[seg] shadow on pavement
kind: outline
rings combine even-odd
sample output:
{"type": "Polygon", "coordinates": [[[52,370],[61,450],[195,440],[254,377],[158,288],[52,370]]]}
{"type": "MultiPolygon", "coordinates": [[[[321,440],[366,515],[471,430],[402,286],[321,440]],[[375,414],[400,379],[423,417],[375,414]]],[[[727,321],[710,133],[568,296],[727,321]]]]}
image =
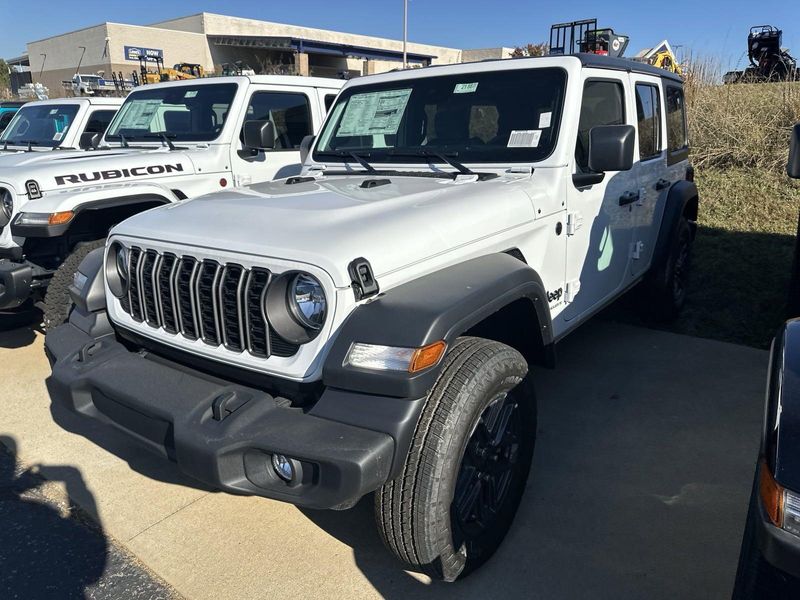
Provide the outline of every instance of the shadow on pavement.
{"type": "Polygon", "coordinates": [[[37,491],[47,480],[64,482],[70,497],[81,497],[83,506],[96,515],[93,496],[86,487],[79,470],[70,466],[34,466],[24,470],[17,466],[15,439],[0,435],[0,546],[0,564],[2,568],[0,579],[0,598],[84,598],[87,587],[97,582],[106,567],[108,547],[101,525],[70,515],[64,516],[38,496],[37,491]]]}
{"type": "Polygon", "coordinates": [[[355,508],[341,513],[302,511],[307,518],[351,548],[358,568],[383,597],[392,599],[424,597],[447,598],[730,598],[752,478],[753,459],[758,447],[767,359],[764,351],[593,320],[560,345],[558,370],[536,369],[539,421],[533,469],[513,528],[495,556],[483,568],[456,584],[424,583],[406,573],[383,546],[375,529],[371,497],[364,498],[355,508]]]}
{"type": "Polygon", "coordinates": [[[33,343],[36,337],[36,332],[42,332],[41,327],[41,313],[38,309],[31,307],[26,307],[12,311],[0,311],[0,348],[5,348],[12,349],[25,347],[33,343]]]}

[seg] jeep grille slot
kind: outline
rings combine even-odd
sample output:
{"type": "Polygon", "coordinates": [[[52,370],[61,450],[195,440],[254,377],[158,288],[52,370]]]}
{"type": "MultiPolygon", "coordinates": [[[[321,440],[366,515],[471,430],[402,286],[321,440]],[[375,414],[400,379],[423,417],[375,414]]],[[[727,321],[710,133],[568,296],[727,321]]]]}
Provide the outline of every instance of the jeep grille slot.
{"type": "Polygon", "coordinates": [[[120,300],[121,309],[137,321],[173,334],[180,334],[191,340],[201,340],[206,344],[237,353],[246,352],[258,358],[290,357],[297,353],[299,346],[283,340],[270,326],[264,310],[264,299],[272,280],[272,273],[267,269],[256,267],[248,269],[239,264],[206,260],[132,247],[130,251],[130,283],[128,296],[120,300]]]}
{"type": "Polygon", "coordinates": [[[196,283],[196,294],[198,310],[198,318],[200,326],[200,336],[203,341],[210,345],[216,346],[220,345],[220,326],[217,294],[214,293],[220,278],[221,266],[216,261],[207,260],[202,262],[200,268],[196,283]]]}
{"type": "Polygon", "coordinates": [[[230,350],[241,353],[244,349],[243,341],[245,336],[244,327],[243,292],[246,274],[244,268],[235,264],[228,264],[222,269],[221,281],[218,289],[220,313],[222,325],[221,329],[223,345],[230,350]]]}
{"type": "Polygon", "coordinates": [[[156,301],[155,288],[155,276],[157,263],[159,262],[160,258],[155,251],[148,250],[141,259],[141,264],[140,268],[141,276],[140,287],[143,297],[144,316],[147,323],[156,328],[160,326],[160,317],[156,301]]]}
{"type": "Polygon", "coordinates": [[[188,338],[194,340],[199,338],[197,319],[197,314],[192,291],[198,268],[198,262],[194,259],[190,257],[185,257],[180,259],[177,271],[175,285],[177,301],[176,305],[180,329],[183,335],[188,338]]]}
{"type": "Polygon", "coordinates": [[[140,292],[140,279],[139,275],[140,269],[140,262],[142,251],[138,248],[134,247],[130,249],[129,284],[129,291],[128,296],[130,308],[130,314],[133,319],[140,322],[144,321],[142,310],[142,300],[140,292]]]}
{"type": "Polygon", "coordinates": [[[177,257],[173,254],[165,253],[161,259],[156,275],[156,296],[158,301],[162,324],[165,330],[171,333],[178,333],[178,328],[176,308],[176,296],[173,282],[175,277],[178,264],[177,257]]]}
{"type": "Polygon", "coordinates": [[[248,350],[251,354],[265,358],[271,356],[271,350],[269,329],[264,312],[264,297],[271,278],[270,272],[264,269],[255,268],[250,271],[245,290],[245,304],[247,308],[245,314],[247,341],[248,350]]]}

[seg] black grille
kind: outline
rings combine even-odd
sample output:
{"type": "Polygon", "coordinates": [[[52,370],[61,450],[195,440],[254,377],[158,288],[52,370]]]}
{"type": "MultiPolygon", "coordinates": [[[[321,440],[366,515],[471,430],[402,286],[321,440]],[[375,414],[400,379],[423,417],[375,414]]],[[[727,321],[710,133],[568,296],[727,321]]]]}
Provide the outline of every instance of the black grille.
{"type": "Polygon", "coordinates": [[[156,277],[157,289],[157,295],[161,310],[161,317],[163,326],[165,330],[171,333],[178,333],[178,321],[176,309],[175,290],[172,283],[178,263],[177,256],[167,253],[162,257],[156,277]]]}
{"type": "Polygon", "coordinates": [[[144,320],[143,316],[140,289],[140,262],[142,251],[137,248],[132,248],[130,252],[130,262],[129,275],[130,279],[129,286],[129,294],[130,314],[133,319],[140,322],[144,320]]]}
{"type": "Polygon", "coordinates": [[[121,308],[135,319],[174,334],[181,334],[190,339],[202,339],[207,345],[224,347],[236,353],[247,352],[254,356],[265,358],[272,356],[289,357],[297,353],[299,346],[283,340],[270,326],[263,309],[265,293],[271,282],[271,271],[256,267],[249,269],[234,263],[221,264],[212,260],[199,261],[192,257],[178,257],[173,254],[130,248],[130,283],[128,297],[120,302],[121,308]]]}
{"type": "Polygon", "coordinates": [[[141,276],[140,284],[145,312],[145,319],[147,323],[155,327],[159,327],[160,321],[158,307],[156,302],[154,273],[156,269],[156,264],[161,259],[156,252],[150,250],[144,253],[141,259],[142,263],[140,270],[141,276]]]}
{"type": "Polygon", "coordinates": [[[220,344],[218,321],[217,297],[214,292],[219,279],[220,265],[214,261],[202,261],[196,283],[196,293],[201,336],[206,343],[216,346],[220,344]]]}
{"type": "Polygon", "coordinates": [[[182,258],[179,263],[175,284],[177,301],[178,317],[181,330],[185,336],[191,339],[197,339],[199,335],[196,323],[196,312],[194,307],[193,292],[193,285],[198,264],[196,259],[190,258],[182,258]]]}

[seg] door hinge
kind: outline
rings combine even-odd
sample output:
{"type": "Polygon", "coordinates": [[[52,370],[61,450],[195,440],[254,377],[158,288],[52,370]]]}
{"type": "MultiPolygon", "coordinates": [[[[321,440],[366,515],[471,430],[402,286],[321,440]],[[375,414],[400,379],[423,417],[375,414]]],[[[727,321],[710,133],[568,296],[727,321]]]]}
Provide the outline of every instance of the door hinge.
{"type": "Polygon", "coordinates": [[[252,175],[234,175],[234,187],[243,187],[252,184],[252,175]]]}
{"type": "Polygon", "coordinates": [[[571,212],[567,214],[566,225],[566,231],[567,235],[574,235],[578,229],[582,226],[583,222],[583,218],[580,212],[571,212]]]}
{"type": "Polygon", "coordinates": [[[564,299],[566,303],[570,303],[574,301],[577,295],[580,290],[581,285],[579,280],[574,280],[566,283],[565,288],[564,299]]]}
{"type": "Polygon", "coordinates": [[[633,243],[631,247],[631,258],[635,260],[640,259],[644,250],[644,241],[638,241],[633,243]]]}

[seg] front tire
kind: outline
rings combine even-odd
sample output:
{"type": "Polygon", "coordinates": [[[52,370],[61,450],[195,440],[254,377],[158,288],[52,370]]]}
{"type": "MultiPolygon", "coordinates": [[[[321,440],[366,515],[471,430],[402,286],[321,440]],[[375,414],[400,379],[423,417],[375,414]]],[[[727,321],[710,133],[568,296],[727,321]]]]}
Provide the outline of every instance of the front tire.
{"type": "Polygon", "coordinates": [[[44,300],[44,308],[43,325],[46,332],[64,323],[68,319],[72,304],[69,292],[69,287],[73,281],[74,275],[83,260],[91,251],[104,246],[105,239],[77,244],[66,259],[58,268],[49,282],[44,300]]]}
{"type": "Polygon", "coordinates": [[[446,357],[441,375],[428,396],[414,434],[411,447],[400,475],[380,488],[374,497],[377,525],[386,546],[410,569],[423,571],[433,578],[451,581],[466,575],[488,560],[499,546],[510,527],[522,497],[530,468],[536,435],[536,404],[526,362],[517,351],[503,344],[479,338],[458,338],[446,357]]]}

